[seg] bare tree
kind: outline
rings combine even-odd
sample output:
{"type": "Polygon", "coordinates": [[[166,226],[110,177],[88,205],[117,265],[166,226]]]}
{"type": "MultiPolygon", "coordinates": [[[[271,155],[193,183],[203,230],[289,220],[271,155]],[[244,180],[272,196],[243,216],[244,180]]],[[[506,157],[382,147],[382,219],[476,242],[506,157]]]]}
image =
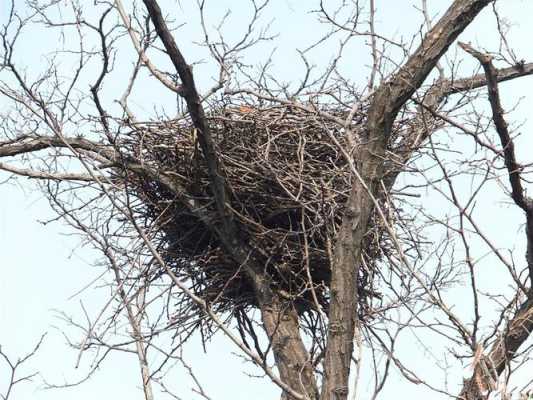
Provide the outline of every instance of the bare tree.
{"type": "Polygon", "coordinates": [[[255,70],[246,63],[246,51],[277,38],[263,23],[270,2],[249,1],[251,16],[238,38],[224,36],[228,13],[212,28],[207,0],[196,1],[202,48],[216,70],[214,84],[204,91],[202,81],[177,22],[154,0],[124,4],[121,0],[99,1],[89,4],[29,1],[21,11],[13,3],[1,32],[2,50],[0,93],[11,105],[2,118],[1,170],[38,180],[53,209],[102,254],[112,296],[97,318],[84,324],[66,318],[83,332],[82,342],[72,344],[82,352],[97,348],[93,372],[111,351],[129,351],[137,354],[146,400],[155,398],[155,386],[170,395],[164,379],[165,370],[178,362],[192,375],[197,396],[210,398],[180,353],[183,343],[195,333],[207,341],[216,331],[227,336],[241,354],[281,388],[283,399],[342,400],[356,394],[362,364],[371,372],[374,391],[367,397],[378,398],[392,373],[446,396],[471,400],[528,393],[532,384],[510,378],[531,365],[527,339],[532,330],[533,204],[525,191],[532,164],[520,163],[515,151],[515,134],[508,125],[499,90],[500,83],[533,74],[533,65],[517,58],[494,0],[454,0],[434,22],[425,0],[418,3],[423,23],[411,46],[379,33],[376,24],[378,1],[318,2],[312,12],[326,29],[320,40],[299,51],[305,70],[300,83],[285,83],[271,72],[272,58],[255,70]],[[526,265],[518,263],[484,232],[476,207],[479,195],[499,183],[526,217],[526,265]],[[474,370],[460,389],[431,381],[409,366],[397,343],[404,335],[441,340],[456,369],[469,362],[474,370]],[[28,72],[17,58],[18,46],[27,29],[57,29],[66,44],[37,75],[28,72]],[[483,10],[491,12],[501,37],[491,53],[460,42],[463,52],[453,58],[448,50],[483,10]],[[171,94],[175,107],[150,114],[135,109],[135,89],[142,80],[171,94]],[[349,61],[353,41],[365,40],[371,65],[367,82],[352,83],[341,65],[349,61]],[[507,289],[485,291],[480,283],[481,265],[486,255],[505,268],[507,289]],[[438,192],[455,213],[446,217],[419,199],[426,190],[438,192]],[[458,76],[458,57],[472,55],[484,71],[470,76],[458,76]],[[120,76],[124,90],[119,97],[111,87],[119,64],[133,61],[130,77],[120,76]],[[336,43],[331,62],[317,73],[309,55],[329,50],[336,43]],[[462,307],[446,293],[467,285],[469,298],[462,307]],[[58,60],[64,55],[77,65],[66,77],[58,60]],[[431,229],[445,234],[442,242],[427,238],[431,229]],[[163,356],[163,362],[150,361],[151,351],[163,356]],[[128,332],[128,341],[115,333],[122,328],[128,332]],[[483,112],[486,92],[491,113],[483,112]],[[492,320],[481,315],[488,306],[492,320]]]}

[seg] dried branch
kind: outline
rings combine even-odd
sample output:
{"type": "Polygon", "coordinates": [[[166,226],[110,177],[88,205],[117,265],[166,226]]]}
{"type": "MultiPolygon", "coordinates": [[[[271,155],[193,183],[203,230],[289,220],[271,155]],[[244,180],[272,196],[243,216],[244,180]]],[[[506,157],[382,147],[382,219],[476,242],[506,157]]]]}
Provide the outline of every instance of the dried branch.
{"type": "Polygon", "coordinates": [[[4,351],[0,344],[0,360],[8,367],[4,371],[9,370],[9,376],[7,380],[7,387],[5,392],[0,394],[1,400],[9,400],[14,390],[15,386],[25,382],[31,381],[38,373],[37,372],[22,376],[18,376],[19,371],[30,359],[36,355],[46,335],[47,334],[43,334],[33,349],[33,350],[21,358],[18,358],[17,361],[13,361],[4,351]]]}
{"type": "MultiPolygon", "coordinates": [[[[497,381],[499,376],[510,364],[518,350],[528,338],[533,330],[533,284],[527,294],[527,300],[523,302],[500,334],[487,355],[481,354],[479,360],[475,363],[473,376],[466,383],[460,395],[467,400],[485,399],[491,391],[495,389],[493,382],[497,381]]],[[[502,146],[504,162],[507,170],[511,189],[511,196],[516,205],[524,211],[526,216],[527,258],[530,281],[533,283],[533,200],[525,195],[521,180],[522,167],[517,162],[514,148],[514,144],[508,129],[508,125],[505,120],[498,87],[498,74],[492,62],[492,56],[476,50],[467,43],[459,43],[462,49],[477,59],[483,68],[486,77],[489,102],[492,110],[492,118],[502,146]]]]}
{"type": "Polygon", "coordinates": [[[154,77],[158,79],[161,83],[174,92],[180,93],[180,87],[170,80],[163,73],[158,70],[148,57],[142,47],[137,32],[133,28],[129,17],[128,16],[121,0],[114,0],[115,4],[123,23],[127,30],[131,40],[143,64],[147,67],[154,77]]]}
{"type": "Polygon", "coordinates": [[[235,260],[245,266],[255,286],[256,294],[261,308],[266,331],[274,344],[274,354],[283,379],[291,388],[300,388],[306,391],[310,391],[312,398],[317,390],[313,373],[309,365],[309,358],[299,332],[295,312],[287,310],[276,297],[269,286],[269,278],[265,276],[261,265],[256,265],[250,257],[251,249],[239,239],[239,234],[233,218],[228,191],[220,166],[210,127],[207,121],[200,97],[197,91],[191,67],[186,61],[173,38],[162,15],[160,7],[155,0],[143,0],[160,39],[181,80],[182,95],[187,103],[189,114],[197,132],[199,141],[209,174],[219,217],[222,221],[222,230],[219,238],[235,260]],[[300,365],[304,374],[290,366],[294,363],[300,365]]]}

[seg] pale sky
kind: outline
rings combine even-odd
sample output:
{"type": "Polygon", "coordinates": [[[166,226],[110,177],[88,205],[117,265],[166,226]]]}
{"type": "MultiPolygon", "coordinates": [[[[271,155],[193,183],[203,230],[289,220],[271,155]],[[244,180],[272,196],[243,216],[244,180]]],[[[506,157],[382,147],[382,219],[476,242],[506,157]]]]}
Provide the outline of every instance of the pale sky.
{"type": "MultiPolygon", "coordinates": [[[[67,226],[59,222],[44,225],[39,222],[54,217],[35,183],[26,179],[0,184],[0,263],[2,270],[0,285],[0,346],[15,358],[26,353],[44,332],[48,333],[41,350],[29,363],[25,372],[39,372],[33,383],[15,387],[14,400],[108,399],[142,400],[143,394],[139,387],[139,371],[134,355],[114,354],[89,381],[77,387],[66,389],[42,390],[42,379],[55,384],[74,381],[82,375],[91,359],[83,359],[78,372],[74,368],[79,353],[68,347],[61,331],[70,332],[74,340],[80,339],[58,316],[61,311],[83,320],[80,302],[92,313],[96,313],[107,300],[105,289],[95,289],[95,283],[80,294],[74,295],[100,275],[101,269],[91,267],[98,255],[90,249],[79,246],[80,241],[67,226]]],[[[256,370],[231,353],[237,350],[225,339],[219,337],[210,344],[205,355],[196,337],[186,347],[186,355],[213,400],[275,399],[279,390],[265,379],[251,378],[246,374],[257,374],[256,370]]],[[[252,63],[258,63],[268,52],[264,49],[277,47],[274,59],[277,73],[288,81],[299,76],[298,56],[293,48],[302,47],[318,34],[313,15],[303,12],[300,7],[307,2],[292,0],[273,0],[268,16],[274,19],[272,30],[281,36],[260,50],[248,52],[252,63]]],[[[523,258],[521,215],[500,202],[505,199],[497,189],[494,195],[486,194],[481,216],[488,232],[501,240],[501,246],[517,247],[516,259],[521,262],[523,258]]],[[[377,0],[379,30],[385,34],[394,34],[407,40],[418,31],[421,22],[420,15],[412,5],[418,2],[404,0],[377,0]]],[[[527,161],[533,141],[529,133],[533,126],[527,119],[533,104],[533,78],[524,78],[517,82],[501,85],[506,107],[511,108],[524,96],[521,105],[511,113],[511,121],[524,122],[517,148],[518,156],[527,161]]],[[[499,9],[514,25],[509,39],[519,58],[533,62],[533,49],[531,45],[533,4],[525,0],[499,1],[499,9]]],[[[460,38],[496,51],[498,43],[491,14],[488,9],[460,38]]],[[[40,49],[54,48],[48,36],[35,31],[33,35],[26,35],[20,45],[19,60],[26,60],[29,70],[38,71],[40,49]]],[[[140,88],[146,95],[136,105],[139,110],[151,110],[153,106],[172,108],[169,96],[163,97],[164,89],[153,79],[140,88]]],[[[343,67],[352,79],[360,79],[362,84],[368,72],[366,51],[354,49],[354,53],[347,55],[343,67]]],[[[414,399],[438,396],[418,386],[399,380],[381,395],[386,398],[399,392],[414,399]]],[[[177,367],[167,381],[183,399],[196,399],[190,389],[192,384],[183,368],[177,367]]],[[[217,7],[212,9],[219,13],[229,6],[232,10],[233,26],[238,26],[247,11],[242,0],[212,1],[217,7]]],[[[431,366],[434,361],[422,345],[414,340],[401,351],[410,352],[413,366],[424,365],[431,366]]],[[[190,45],[191,38],[181,35],[176,38],[186,56],[192,59],[201,58],[198,48],[190,45]]],[[[177,14],[177,21],[186,20],[192,25],[197,21],[197,14],[191,15],[170,1],[161,4],[177,14]]],[[[204,88],[209,86],[208,67],[195,67],[196,78],[204,88]]],[[[430,208],[438,209],[441,205],[436,195],[430,191],[424,199],[430,208]]],[[[460,75],[468,75],[477,65],[466,57],[460,75]]],[[[314,54],[314,62],[328,61],[332,54],[314,54]]],[[[369,390],[363,379],[359,391],[361,399],[369,390]]],[[[461,373],[452,370],[450,380],[460,382],[461,373]]],[[[0,394],[6,377],[0,363],[0,394]]],[[[5,20],[5,2],[0,5],[0,24],[5,20]]],[[[429,0],[430,6],[447,4],[451,1],[429,0]]],[[[0,114],[7,103],[0,98],[0,114]]],[[[0,182],[9,176],[0,171],[0,182]]],[[[125,83],[117,80],[116,86],[122,88],[125,83]]],[[[432,379],[441,380],[438,370],[432,379]]],[[[168,399],[163,395],[157,395],[156,399],[168,399]]],[[[130,68],[128,63],[118,68],[130,68]]]]}

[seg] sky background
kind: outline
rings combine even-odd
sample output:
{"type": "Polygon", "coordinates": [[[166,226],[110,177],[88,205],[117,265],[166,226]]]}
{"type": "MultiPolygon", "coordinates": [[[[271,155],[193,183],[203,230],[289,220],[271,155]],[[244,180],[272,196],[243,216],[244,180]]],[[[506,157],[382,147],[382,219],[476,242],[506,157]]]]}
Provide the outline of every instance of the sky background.
{"type": "MultiPolygon", "coordinates": [[[[74,341],[80,337],[60,318],[61,312],[82,319],[81,301],[90,312],[96,313],[108,299],[106,289],[91,283],[102,271],[92,266],[98,256],[92,249],[80,246],[80,239],[62,222],[41,223],[54,217],[35,183],[25,179],[5,182],[9,175],[0,172],[0,269],[0,346],[15,358],[29,351],[43,333],[48,332],[42,347],[23,372],[39,372],[33,383],[17,387],[12,399],[58,400],[74,398],[81,400],[96,398],[140,400],[144,397],[139,387],[139,372],[134,355],[114,354],[90,380],[81,386],[65,389],[43,390],[43,379],[54,384],[76,381],[86,369],[86,362],[78,370],[74,369],[78,353],[67,345],[63,333],[71,334],[74,341]]],[[[272,399],[278,397],[278,390],[266,381],[248,376],[258,372],[232,354],[233,348],[223,337],[217,337],[208,347],[208,354],[203,353],[197,337],[185,347],[185,353],[213,400],[272,399]]],[[[307,12],[311,7],[295,0],[273,0],[264,21],[272,20],[272,31],[281,34],[275,40],[247,53],[251,63],[259,63],[274,47],[274,71],[288,81],[298,79],[302,70],[295,48],[302,48],[321,33],[312,14],[307,12]]],[[[521,241],[520,214],[504,203],[500,191],[495,191],[493,196],[487,192],[481,217],[489,232],[500,240],[501,245],[517,249],[517,259],[521,260],[523,245],[521,241]]],[[[407,40],[418,31],[422,21],[413,1],[377,0],[378,32],[407,40]]],[[[533,103],[532,77],[502,86],[506,107],[511,108],[522,98],[521,105],[512,111],[510,120],[524,123],[517,148],[519,158],[526,161],[533,143],[529,133],[533,125],[527,120],[533,103]]],[[[500,1],[499,9],[514,25],[508,39],[520,58],[533,62],[533,51],[531,47],[533,4],[524,0],[500,1]]],[[[37,72],[47,50],[57,46],[49,32],[33,29],[21,39],[18,56],[28,67],[29,73],[37,72]]],[[[200,59],[206,55],[192,44],[198,16],[182,5],[169,1],[161,4],[180,21],[187,22],[188,34],[177,35],[178,42],[189,59],[200,59]]],[[[498,42],[492,15],[487,9],[460,38],[496,51],[498,42]]],[[[172,111],[172,98],[152,79],[136,88],[141,94],[135,104],[136,112],[150,112],[155,105],[172,111]]],[[[351,79],[365,82],[368,75],[368,52],[364,46],[354,47],[353,51],[346,54],[343,68],[351,79]]],[[[241,0],[212,2],[212,24],[228,7],[232,10],[229,35],[234,34],[234,27],[243,25],[243,20],[250,11],[241,0]]],[[[177,367],[168,380],[183,399],[192,399],[191,382],[182,368],[177,367]]],[[[422,344],[414,339],[403,351],[412,353],[411,363],[430,366],[434,361],[422,344]]],[[[422,387],[399,381],[392,388],[416,399],[429,395],[422,387]]],[[[119,94],[126,83],[119,76],[132,65],[125,63],[118,67],[112,82],[106,88],[119,94]]],[[[201,87],[210,87],[210,65],[199,65],[194,71],[201,87]]],[[[443,206],[436,194],[428,192],[422,200],[435,209],[443,206]]],[[[466,56],[458,75],[469,75],[477,65],[466,56]]],[[[311,56],[318,65],[333,56],[324,50],[311,56]]],[[[451,2],[429,0],[433,15],[451,2]]],[[[0,25],[6,18],[6,1],[0,4],[0,25]]],[[[368,388],[363,379],[360,389],[361,398],[367,398],[368,388]]],[[[7,375],[0,364],[0,392],[7,375]]],[[[7,103],[0,98],[0,114],[7,103]]],[[[395,393],[384,391],[383,398],[395,393]]],[[[486,275],[492,278],[497,272],[491,272],[486,275]]],[[[454,371],[456,380],[461,375],[454,371]]],[[[437,381],[443,378],[434,374],[437,381]]]]}

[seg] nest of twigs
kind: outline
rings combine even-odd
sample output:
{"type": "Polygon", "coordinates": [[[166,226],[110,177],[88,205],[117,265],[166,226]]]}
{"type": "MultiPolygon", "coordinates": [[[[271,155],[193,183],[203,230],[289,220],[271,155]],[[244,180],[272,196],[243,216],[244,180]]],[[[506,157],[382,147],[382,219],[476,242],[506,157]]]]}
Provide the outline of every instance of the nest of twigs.
{"type": "MultiPolygon", "coordinates": [[[[208,116],[219,156],[221,170],[229,188],[231,205],[240,235],[257,253],[270,277],[277,293],[292,301],[300,313],[313,312],[319,306],[327,310],[331,252],[336,231],[339,227],[352,179],[346,160],[333,138],[344,146],[348,145],[339,125],[320,116],[288,107],[258,107],[240,106],[220,108],[210,112],[208,116]]],[[[183,198],[177,197],[166,188],[145,177],[139,176],[135,181],[137,194],[144,205],[141,215],[150,223],[156,225],[160,235],[159,249],[179,277],[189,280],[194,291],[218,311],[234,313],[256,306],[254,291],[243,268],[225,252],[211,227],[193,214],[183,198]]],[[[193,198],[214,215],[215,206],[206,165],[192,124],[186,120],[136,124],[132,135],[134,156],[175,180],[184,190],[187,198],[193,198]]],[[[369,297],[376,294],[371,288],[371,270],[382,254],[383,231],[377,227],[368,233],[365,243],[366,268],[362,268],[359,276],[361,312],[363,313],[369,297]]]]}

